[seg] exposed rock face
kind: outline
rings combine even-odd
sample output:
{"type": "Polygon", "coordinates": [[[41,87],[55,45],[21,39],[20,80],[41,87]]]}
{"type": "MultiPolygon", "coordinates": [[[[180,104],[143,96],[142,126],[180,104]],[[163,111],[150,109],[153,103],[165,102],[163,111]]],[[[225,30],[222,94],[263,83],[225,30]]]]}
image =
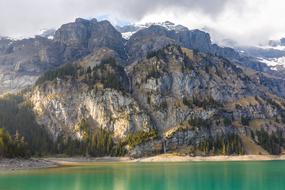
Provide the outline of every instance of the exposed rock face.
{"type": "Polygon", "coordinates": [[[130,56],[130,60],[131,62],[142,58],[148,54],[146,53],[160,49],[165,46],[169,44],[175,44],[175,40],[168,36],[170,31],[160,26],[157,26],[153,25],[155,26],[150,26],[149,28],[142,30],[139,31],[133,35],[127,43],[126,46],[127,51],[130,56]]]}
{"type": "MultiPolygon", "coordinates": [[[[186,49],[181,50],[175,46],[170,46],[158,52],[152,57],[141,61],[130,68],[130,75],[132,79],[132,85],[133,95],[136,99],[148,112],[154,120],[157,128],[164,135],[164,140],[154,140],[136,147],[131,153],[133,156],[137,155],[142,156],[146,154],[154,154],[163,150],[162,145],[166,151],[176,150],[190,146],[197,146],[207,139],[218,139],[221,137],[234,134],[251,134],[243,132],[243,128],[233,123],[226,123],[227,119],[235,121],[240,121],[244,118],[251,118],[248,120],[261,120],[270,121],[275,119],[282,120],[282,115],[280,111],[285,107],[279,108],[277,107],[265,97],[273,98],[257,84],[244,74],[242,70],[238,68],[227,60],[204,54],[195,54],[193,51],[186,49]],[[200,127],[196,128],[193,122],[196,118],[207,122],[198,124],[200,127]],[[194,102],[200,100],[205,105],[200,105],[194,102]]],[[[280,127],[279,124],[271,124],[271,130],[276,130],[280,127]]]]}
{"type": "Polygon", "coordinates": [[[124,41],[120,33],[107,21],[97,22],[97,19],[87,20],[79,18],[73,23],[69,23],[64,25],[59,29],[55,32],[54,40],[57,41],[66,46],[65,53],[65,58],[69,61],[71,61],[67,59],[75,59],[87,54],[99,48],[105,47],[111,49],[115,51],[123,58],[127,57],[124,50],[124,41]]]}
{"type": "Polygon", "coordinates": [[[177,44],[187,48],[197,50],[201,52],[208,53],[226,58],[232,60],[236,61],[241,59],[240,54],[233,49],[225,47],[220,47],[216,44],[212,44],[209,34],[205,32],[198,30],[189,30],[185,27],[180,30],[170,30],[164,27],[156,25],[151,25],[150,27],[140,30],[131,36],[126,45],[127,51],[130,56],[130,60],[132,61],[138,58],[142,58],[148,53],[162,48],[170,44],[177,44]]]}
{"type": "Polygon", "coordinates": [[[145,143],[138,146],[131,150],[130,155],[134,157],[140,157],[152,155],[159,154],[167,152],[177,152],[189,154],[189,153],[193,156],[192,150],[194,146],[198,146],[206,140],[204,139],[218,139],[224,136],[235,134],[239,134],[236,128],[230,126],[226,127],[216,126],[211,126],[211,128],[200,128],[196,129],[184,128],[178,128],[171,133],[167,134],[163,140],[151,140],[145,143]]]}
{"type": "Polygon", "coordinates": [[[99,128],[103,129],[112,133],[115,139],[122,139],[126,138],[128,134],[138,131],[148,131],[152,129],[153,125],[146,111],[142,109],[129,93],[129,80],[123,68],[115,63],[112,59],[105,60],[105,58],[98,64],[99,60],[94,60],[96,53],[87,57],[76,64],[77,69],[77,73],[67,77],[65,75],[56,77],[53,81],[47,81],[36,86],[31,93],[27,93],[27,97],[34,105],[34,109],[37,114],[39,124],[45,125],[55,141],[62,137],[70,137],[74,139],[80,139],[81,135],[78,128],[78,124],[83,120],[88,120],[92,129],[99,128]]]}
{"type": "Polygon", "coordinates": [[[22,75],[17,72],[12,71],[0,70],[0,80],[1,84],[0,89],[0,95],[2,95],[8,93],[16,93],[20,90],[29,86],[33,85],[36,80],[37,80],[38,76],[37,74],[35,75],[22,75]]]}
{"type": "Polygon", "coordinates": [[[249,121],[265,121],[259,128],[266,127],[272,131],[283,128],[282,113],[284,109],[284,100],[275,97],[266,87],[250,78],[237,66],[225,59],[201,53],[174,45],[170,45],[158,51],[136,63],[127,66],[125,70],[111,59],[101,61],[95,60],[96,52],[76,63],[77,67],[77,74],[55,78],[51,81],[44,82],[35,87],[27,97],[34,105],[34,109],[37,114],[39,124],[46,126],[55,140],[64,136],[81,139],[82,135],[79,131],[78,126],[81,120],[87,119],[92,129],[101,128],[112,133],[115,139],[122,141],[126,140],[130,134],[142,131],[148,132],[152,130],[157,131],[158,136],[143,141],[129,150],[130,155],[134,157],[160,153],[164,151],[171,151],[182,150],[187,152],[188,148],[202,146],[210,141],[219,144],[221,139],[235,139],[231,143],[235,143],[235,146],[243,147],[237,139],[239,135],[249,136],[253,134],[249,121]]]}
{"type": "MultiPolygon", "coordinates": [[[[210,36],[208,33],[198,30],[190,30],[185,27],[181,27],[181,29],[173,29],[154,24],[147,27],[143,28],[132,34],[127,42],[126,48],[130,58],[129,61],[131,64],[134,60],[142,58],[148,53],[159,49],[164,47],[169,44],[176,44],[186,48],[197,50],[201,52],[208,53],[225,58],[229,60],[238,65],[255,70],[260,72],[264,72],[276,75],[281,74],[273,71],[264,63],[260,62],[253,54],[241,54],[233,48],[225,47],[221,47],[215,44],[212,44],[210,36]]],[[[136,28],[130,27],[120,28],[119,29],[122,33],[127,33],[127,31],[132,31],[136,28]]]]}
{"type": "Polygon", "coordinates": [[[256,74],[256,76],[252,78],[254,78],[262,85],[268,88],[268,90],[272,92],[274,94],[280,97],[285,98],[285,81],[284,79],[280,77],[272,76],[264,74],[256,74]]]}
{"type": "Polygon", "coordinates": [[[59,81],[57,83],[40,88],[39,87],[35,89],[30,99],[35,104],[34,108],[38,116],[38,122],[43,125],[47,126],[54,139],[63,136],[70,136],[74,138],[81,138],[77,126],[81,120],[87,118],[94,128],[102,128],[113,133],[115,138],[125,138],[129,133],[141,130],[147,131],[151,129],[152,125],[149,117],[145,111],[140,108],[133,98],[128,95],[125,95],[121,92],[113,89],[97,90],[88,90],[88,87],[82,84],[75,84],[71,81],[67,82],[59,81]]]}
{"type": "Polygon", "coordinates": [[[120,33],[107,21],[103,21],[99,22],[95,19],[91,20],[77,19],[75,22],[63,25],[62,27],[55,32],[54,39],[50,39],[43,37],[37,36],[33,38],[15,41],[4,38],[0,38],[0,82],[2,85],[0,91],[0,95],[9,92],[17,92],[35,83],[36,79],[47,70],[51,70],[65,63],[68,63],[79,59],[94,51],[98,51],[102,48],[107,48],[115,52],[122,59],[126,59],[126,54],[124,48],[124,41],[120,33]]]}
{"type": "Polygon", "coordinates": [[[162,23],[161,25],[148,25],[138,29],[133,27],[119,28],[121,32],[131,31],[135,32],[128,41],[123,39],[121,34],[107,21],[97,21],[96,19],[88,20],[79,18],[74,22],[62,25],[57,31],[50,30],[45,34],[34,38],[17,41],[10,40],[6,38],[0,38],[0,72],[2,75],[0,83],[4,84],[1,89],[0,94],[11,92],[17,92],[34,83],[36,78],[48,70],[53,69],[63,64],[72,62],[80,59],[94,52],[100,54],[102,49],[107,49],[117,56],[114,57],[120,58],[121,65],[131,64],[141,59],[149,53],[162,48],[170,44],[177,44],[184,47],[219,56],[226,58],[239,65],[259,71],[281,76],[284,74],[271,71],[269,67],[255,59],[244,55],[241,55],[233,49],[220,47],[211,43],[210,34],[197,30],[189,30],[185,27],[181,26],[177,26],[169,22],[162,23]]]}
{"type": "Polygon", "coordinates": [[[129,61],[131,63],[146,56],[147,55],[152,52],[162,48],[169,44],[177,44],[184,47],[206,53],[225,58],[246,70],[248,69],[260,72],[267,73],[261,76],[260,84],[266,86],[273,93],[280,97],[284,98],[284,90],[283,86],[284,80],[284,71],[280,69],[281,70],[276,71],[272,70],[269,66],[261,62],[250,54],[251,55],[241,54],[231,48],[225,47],[221,47],[215,44],[212,44],[209,34],[205,32],[197,30],[188,30],[186,27],[182,30],[170,30],[164,27],[157,25],[150,25],[152,26],[140,30],[132,35],[128,41],[127,40],[126,48],[129,55],[130,56],[129,61]],[[273,77],[269,77],[272,75],[273,77]]]}
{"type": "MultiPolygon", "coordinates": [[[[6,39],[0,39],[0,83],[0,94],[8,91],[16,91],[34,83],[37,78],[41,76],[30,92],[24,92],[25,99],[33,104],[33,109],[37,116],[37,122],[46,128],[55,142],[62,138],[83,139],[83,135],[79,127],[82,120],[87,121],[90,126],[90,130],[103,129],[111,134],[116,142],[129,143],[127,147],[131,155],[138,156],[153,154],[168,151],[184,150],[189,153],[191,147],[208,152],[220,154],[222,152],[244,154],[240,137],[245,136],[257,144],[262,144],[264,135],[256,132],[263,128],[270,134],[279,133],[283,135],[285,126],[285,119],[284,84],[280,74],[272,77],[272,72],[267,70],[261,63],[239,54],[231,48],[223,48],[211,43],[209,34],[198,30],[189,30],[185,28],[174,30],[155,25],[138,31],[126,42],[108,21],[76,19],[75,22],[66,24],[56,31],[53,39],[39,37],[18,41],[13,41],[6,39]],[[215,151],[214,146],[220,149],[215,151]],[[46,70],[51,70],[43,75],[46,70]]],[[[274,135],[265,137],[275,140],[274,135]]]]}
{"type": "Polygon", "coordinates": [[[40,74],[49,69],[55,68],[61,64],[62,56],[62,47],[57,43],[41,37],[37,37],[32,39],[26,39],[19,41],[12,41],[2,40],[2,45],[0,53],[0,79],[1,87],[0,94],[7,92],[16,92],[28,86],[33,84],[40,74]]]}
{"type": "Polygon", "coordinates": [[[246,75],[243,74],[241,69],[239,69],[232,64],[225,60],[215,58],[208,55],[196,54],[192,51],[187,49],[184,52],[175,46],[171,46],[159,52],[159,57],[155,56],[149,59],[143,60],[131,68],[130,74],[132,78],[133,90],[141,103],[149,108],[158,120],[160,128],[168,129],[190,119],[194,115],[206,119],[216,114],[214,109],[202,111],[190,109],[185,103],[189,100],[192,101],[193,97],[203,101],[211,100],[221,103],[231,102],[254,94],[258,94],[258,90],[255,88],[254,84],[250,82],[246,75]]]}

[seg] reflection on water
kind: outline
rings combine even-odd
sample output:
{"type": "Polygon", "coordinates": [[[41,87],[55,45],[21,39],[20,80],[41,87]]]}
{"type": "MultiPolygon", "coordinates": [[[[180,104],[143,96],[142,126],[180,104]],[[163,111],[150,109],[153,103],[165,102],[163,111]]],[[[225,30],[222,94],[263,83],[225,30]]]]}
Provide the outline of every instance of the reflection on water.
{"type": "Polygon", "coordinates": [[[285,190],[285,161],[271,161],[269,162],[202,162],[180,163],[141,163],[119,164],[108,164],[93,166],[62,168],[24,171],[10,172],[4,172],[0,173],[0,190],[92,190],[153,190],[187,190],[256,190],[285,190]]]}

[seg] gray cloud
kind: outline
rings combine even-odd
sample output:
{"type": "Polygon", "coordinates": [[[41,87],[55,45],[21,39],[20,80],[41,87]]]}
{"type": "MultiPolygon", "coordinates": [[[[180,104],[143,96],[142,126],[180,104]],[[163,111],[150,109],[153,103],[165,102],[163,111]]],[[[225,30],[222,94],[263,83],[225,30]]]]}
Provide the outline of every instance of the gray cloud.
{"type": "Polygon", "coordinates": [[[0,0],[0,35],[9,36],[30,36],[35,34],[42,29],[59,27],[61,24],[73,21],[76,17],[91,18],[106,15],[114,22],[120,20],[124,20],[134,22],[145,20],[154,22],[159,21],[168,20],[191,27],[209,27],[214,29],[219,32],[227,38],[232,38],[243,43],[257,43],[262,40],[267,39],[274,35],[285,33],[285,23],[279,22],[280,18],[284,18],[285,14],[284,12],[285,4],[284,0],[0,0]]]}
{"type": "Polygon", "coordinates": [[[108,4],[104,5],[108,8],[110,8],[113,10],[117,10],[124,15],[126,15],[136,19],[140,19],[144,16],[149,13],[151,13],[154,11],[163,11],[167,9],[176,8],[186,11],[197,10],[199,10],[211,16],[214,16],[218,14],[223,11],[224,7],[229,1],[230,0],[154,0],[145,0],[141,1],[135,0],[120,0],[122,1],[118,1],[111,3],[113,4],[108,4]]]}
{"type": "Polygon", "coordinates": [[[131,21],[138,21],[148,14],[156,12],[167,11],[171,9],[175,9],[181,11],[200,11],[212,18],[222,12],[225,6],[230,0],[119,0],[43,0],[0,0],[0,35],[30,35],[43,28],[56,27],[65,22],[70,21],[77,17],[95,17],[101,14],[112,14],[113,17],[120,17],[123,19],[127,19],[131,21]]]}

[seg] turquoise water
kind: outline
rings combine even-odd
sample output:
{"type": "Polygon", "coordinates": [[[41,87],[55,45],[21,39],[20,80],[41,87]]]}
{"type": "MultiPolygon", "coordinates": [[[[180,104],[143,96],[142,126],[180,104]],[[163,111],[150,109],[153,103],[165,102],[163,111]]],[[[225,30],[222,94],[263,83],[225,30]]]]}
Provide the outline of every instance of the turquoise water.
{"type": "Polygon", "coordinates": [[[0,190],[285,190],[285,161],[266,161],[262,162],[199,162],[177,163],[140,163],[118,164],[103,164],[95,166],[74,167],[70,167],[51,169],[46,169],[23,171],[16,171],[6,172],[0,171],[0,190]]]}

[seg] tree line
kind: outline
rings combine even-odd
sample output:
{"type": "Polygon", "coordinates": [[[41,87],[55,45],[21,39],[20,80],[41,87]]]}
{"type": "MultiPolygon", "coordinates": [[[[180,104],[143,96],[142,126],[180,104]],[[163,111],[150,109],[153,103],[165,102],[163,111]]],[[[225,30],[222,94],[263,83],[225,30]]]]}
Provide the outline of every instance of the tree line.
{"type": "Polygon", "coordinates": [[[27,143],[26,142],[24,137],[20,135],[21,134],[17,131],[13,138],[4,128],[0,128],[0,158],[6,157],[10,158],[19,157],[26,158],[30,156],[30,152],[29,152],[27,143]]]}
{"type": "Polygon", "coordinates": [[[78,131],[81,135],[81,140],[69,138],[65,139],[64,137],[60,137],[57,143],[57,148],[55,152],[57,154],[65,154],[70,156],[79,155],[90,156],[94,157],[107,156],[122,156],[126,154],[126,149],[124,148],[125,144],[119,141],[114,142],[113,134],[105,129],[99,128],[92,128],[86,119],[82,119],[78,127],[78,131]]]}
{"type": "Polygon", "coordinates": [[[5,133],[2,131],[4,139],[11,139],[5,137],[13,136],[19,134],[24,137],[26,143],[29,148],[30,154],[37,155],[42,155],[51,152],[52,148],[52,141],[44,127],[37,124],[34,113],[32,109],[32,105],[24,100],[22,96],[18,95],[7,95],[0,99],[0,128],[5,129],[5,133]]]}
{"type": "Polygon", "coordinates": [[[277,130],[276,132],[273,132],[270,134],[263,129],[265,128],[261,128],[261,130],[256,131],[256,135],[258,140],[257,143],[259,144],[266,150],[271,154],[277,155],[281,153],[282,151],[282,147],[285,148],[285,140],[282,135],[283,134],[281,130],[277,130]]]}
{"type": "Polygon", "coordinates": [[[237,134],[232,134],[228,135],[224,135],[216,138],[210,137],[199,142],[195,147],[195,149],[203,152],[207,155],[211,154],[228,155],[241,155],[245,154],[245,149],[244,151],[243,145],[240,138],[237,134]]]}

